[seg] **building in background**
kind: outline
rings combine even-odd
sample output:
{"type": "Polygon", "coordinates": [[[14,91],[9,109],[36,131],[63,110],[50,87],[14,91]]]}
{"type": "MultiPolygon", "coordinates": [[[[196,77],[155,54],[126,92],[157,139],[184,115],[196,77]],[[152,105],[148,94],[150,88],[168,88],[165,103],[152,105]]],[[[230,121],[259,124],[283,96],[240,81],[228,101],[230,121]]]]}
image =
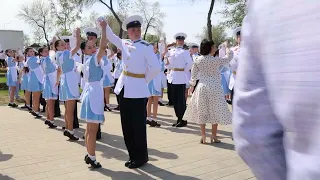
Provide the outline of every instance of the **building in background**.
{"type": "Polygon", "coordinates": [[[24,36],[23,31],[11,30],[0,30],[0,38],[1,50],[12,49],[19,49],[17,48],[23,49],[24,40],[23,37],[24,36]]]}

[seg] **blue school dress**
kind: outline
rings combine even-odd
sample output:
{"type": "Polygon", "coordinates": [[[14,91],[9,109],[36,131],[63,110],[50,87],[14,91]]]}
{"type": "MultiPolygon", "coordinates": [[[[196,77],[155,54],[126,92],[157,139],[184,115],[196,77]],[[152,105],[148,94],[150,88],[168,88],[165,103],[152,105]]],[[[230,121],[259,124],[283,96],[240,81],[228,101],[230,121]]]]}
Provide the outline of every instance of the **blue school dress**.
{"type": "Polygon", "coordinates": [[[57,78],[57,68],[56,64],[54,64],[49,56],[42,58],[42,64],[41,62],[45,75],[45,79],[43,93],[43,98],[46,100],[56,100],[58,97],[58,87],[56,86],[57,78]]]}
{"type": "Polygon", "coordinates": [[[60,68],[61,68],[62,72],[61,76],[60,77],[59,100],[62,101],[74,100],[78,100],[80,95],[79,93],[78,78],[76,71],[76,68],[75,63],[73,59],[69,50],[64,50],[66,51],[57,51],[56,54],[57,63],[60,68]]]}
{"type": "Polygon", "coordinates": [[[38,92],[43,90],[44,76],[43,70],[42,69],[40,65],[40,62],[38,58],[34,56],[33,56],[28,59],[26,63],[29,70],[30,75],[28,78],[28,91],[31,92],[38,92]]]}
{"type": "Polygon", "coordinates": [[[12,57],[8,57],[6,60],[8,67],[8,69],[6,75],[7,78],[6,85],[10,87],[11,86],[17,86],[17,77],[18,79],[17,72],[17,62],[14,62],[12,57]]]}
{"type": "Polygon", "coordinates": [[[102,60],[99,65],[97,60],[96,55],[94,55],[83,65],[86,67],[84,73],[87,74],[87,79],[85,79],[86,83],[85,87],[82,93],[80,98],[82,103],[81,105],[80,118],[85,120],[90,123],[98,123],[102,124],[105,120],[104,115],[104,100],[103,95],[104,97],[103,90],[103,71],[102,67],[104,66],[102,60]]]}
{"type": "Polygon", "coordinates": [[[107,57],[108,56],[103,56],[103,60],[102,58],[104,64],[103,68],[104,74],[104,78],[103,85],[104,89],[106,87],[112,87],[114,82],[114,78],[113,78],[111,73],[112,65],[109,61],[107,57]]]}
{"type": "MultiPolygon", "coordinates": [[[[148,85],[149,91],[152,97],[153,96],[161,96],[162,92],[161,94],[161,83],[162,85],[161,78],[161,73],[158,74],[158,75],[154,77],[155,78],[151,80],[148,85]]],[[[157,54],[156,53],[158,60],[160,60],[160,56],[161,55],[157,54]]]]}
{"type": "Polygon", "coordinates": [[[220,66],[219,68],[221,75],[221,83],[224,94],[227,95],[231,93],[230,89],[229,88],[229,81],[231,73],[231,72],[230,68],[224,66],[220,66]]]}

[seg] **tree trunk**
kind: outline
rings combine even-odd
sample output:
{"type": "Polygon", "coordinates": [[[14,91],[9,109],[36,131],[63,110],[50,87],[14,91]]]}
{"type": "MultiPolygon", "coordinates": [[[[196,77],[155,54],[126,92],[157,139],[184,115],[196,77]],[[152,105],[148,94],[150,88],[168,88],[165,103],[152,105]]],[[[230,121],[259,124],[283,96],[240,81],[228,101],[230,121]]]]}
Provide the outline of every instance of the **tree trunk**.
{"type": "Polygon", "coordinates": [[[209,40],[213,40],[212,35],[212,31],[211,16],[212,14],[215,1],[216,0],[211,0],[211,2],[207,18],[207,35],[209,40]]]}
{"type": "Polygon", "coordinates": [[[120,28],[119,36],[121,39],[123,35],[122,22],[117,14],[114,10],[112,4],[112,0],[110,0],[110,6],[103,1],[104,0],[98,0],[107,7],[112,13],[116,19],[119,24],[120,28]]]}
{"type": "Polygon", "coordinates": [[[150,21],[149,21],[146,27],[146,29],[143,36],[143,40],[145,40],[149,26],[150,26],[150,21]]]}
{"type": "Polygon", "coordinates": [[[44,26],[42,28],[46,42],[47,42],[47,46],[50,50],[50,43],[49,42],[47,33],[45,28],[46,26],[46,19],[44,15],[43,19],[44,17],[44,26]]]}

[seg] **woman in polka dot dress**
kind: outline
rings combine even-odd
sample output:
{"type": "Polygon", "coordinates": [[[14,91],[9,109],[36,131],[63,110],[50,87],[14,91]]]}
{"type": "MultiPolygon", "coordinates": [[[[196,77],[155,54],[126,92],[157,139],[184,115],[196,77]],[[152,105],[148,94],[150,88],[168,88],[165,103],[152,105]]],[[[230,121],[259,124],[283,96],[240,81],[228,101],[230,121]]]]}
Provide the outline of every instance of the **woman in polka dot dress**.
{"type": "Polygon", "coordinates": [[[184,118],[189,121],[194,122],[199,124],[201,128],[201,138],[200,142],[205,143],[206,136],[205,129],[205,124],[208,123],[212,124],[212,130],[211,143],[218,143],[221,141],[216,138],[218,124],[223,125],[231,124],[232,121],[230,112],[225,101],[223,91],[221,85],[221,80],[219,68],[221,66],[229,63],[233,57],[233,52],[229,51],[229,55],[225,58],[214,57],[213,55],[217,49],[214,45],[215,42],[204,39],[201,43],[200,48],[200,52],[201,56],[196,59],[192,67],[190,85],[191,85],[190,92],[193,92],[192,96],[188,105],[184,118]],[[198,75],[199,77],[199,82],[194,92],[193,91],[198,75]]]}

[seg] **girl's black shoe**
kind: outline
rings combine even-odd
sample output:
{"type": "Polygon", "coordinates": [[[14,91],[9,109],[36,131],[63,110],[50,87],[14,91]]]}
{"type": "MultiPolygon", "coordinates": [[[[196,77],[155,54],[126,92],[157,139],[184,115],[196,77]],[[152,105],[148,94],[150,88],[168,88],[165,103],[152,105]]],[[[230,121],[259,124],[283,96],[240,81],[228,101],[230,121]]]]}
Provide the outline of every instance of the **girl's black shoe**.
{"type": "Polygon", "coordinates": [[[95,160],[94,161],[89,157],[87,156],[89,155],[86,155],[85,160],[86,164],[90,164],[92,168],[96,168],[94,169],[99,168],[101,168],[102,167],[100,163],[95,160]]]}

